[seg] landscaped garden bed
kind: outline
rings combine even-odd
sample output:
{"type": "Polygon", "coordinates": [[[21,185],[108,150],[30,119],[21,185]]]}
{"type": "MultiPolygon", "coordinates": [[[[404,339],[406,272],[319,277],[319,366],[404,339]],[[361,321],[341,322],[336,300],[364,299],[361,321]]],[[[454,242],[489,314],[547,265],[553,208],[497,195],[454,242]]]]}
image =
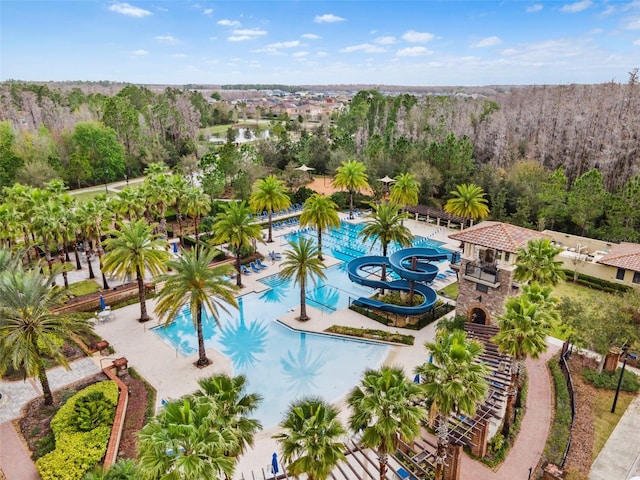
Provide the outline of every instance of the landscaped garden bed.
{"type": "Polygon", "coordinates": [[[388,342],[405,344],[406,345],[413,345],[415,338],[410,335],[405,335],[398,333],[388,332],[380,330],[368,329],[364,329],[334,325],[326,329],[325,332],[351,336],[355,337],[388,342]]]}

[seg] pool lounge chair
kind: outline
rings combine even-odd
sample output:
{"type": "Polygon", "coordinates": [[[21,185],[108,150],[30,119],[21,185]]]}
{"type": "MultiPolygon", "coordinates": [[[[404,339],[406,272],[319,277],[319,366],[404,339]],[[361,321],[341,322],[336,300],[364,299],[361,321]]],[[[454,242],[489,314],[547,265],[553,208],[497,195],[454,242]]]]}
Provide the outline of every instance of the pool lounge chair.
{"type": "Polygon", "coordinates": [[[264,269],[268,268],[268,266],[263,264],[261,260],[262,259],[257,259],[256,262],[256,264],[259,268],[264,269]]]}
{"type": "Polygon", "coordinates": [[[256,273],[260,273],[261,271],[261,269],[253,262],[251,262],[250,265],[251,270],[256,273]]]}
{"type": "Polygon", "coordinates": [[[245,265],[241,265],[241,270],[242,274],[247,275],[251,275],[252,273],[245,265]]]}

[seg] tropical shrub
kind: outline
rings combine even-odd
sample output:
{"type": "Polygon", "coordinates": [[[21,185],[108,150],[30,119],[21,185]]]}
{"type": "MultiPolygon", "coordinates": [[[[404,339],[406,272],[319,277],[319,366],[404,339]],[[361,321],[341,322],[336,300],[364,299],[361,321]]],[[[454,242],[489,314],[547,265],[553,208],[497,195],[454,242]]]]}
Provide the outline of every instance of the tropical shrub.
{"type": "Polygon", "coordinates": [[[404,335],[399,333],[395,333],[372,329],[364,329],[334,325],[324,330],[330,333],[334,333],[356,337],[404,344],[413,346],[415,338],[410,335],[404,335]]]}
{"type": "Polygon", "coordinates": [[[65,404],[61,407],[51,421],[51,427],[55,440],[55,449],[37,460],[36,466],[43,480],[80,480],[91,469],[101,461],[106,451],[119,393],[117,385],[111,381],[106,381],[89,386],[68,399],[65,404]],[[96,406],[88,406],[92,402],[97,402],[96,406]],[[91,425],[100,425],[94,428],[88,429],[91,425]]]}
{"type": "MultiPolygon", "coordinates": [[[[603,389],[616,390],[622,369],[618,368],[614,373],[604,371],[600,373],[595,369],[591,368],[584,368],[580,373],[584,381],[593,385],[594,387],[603,389]]],[[[627,392],[637,392],[640,388],[640,382],[638,376],[629,370],[625,370],[620,389],[627,392]]]]}

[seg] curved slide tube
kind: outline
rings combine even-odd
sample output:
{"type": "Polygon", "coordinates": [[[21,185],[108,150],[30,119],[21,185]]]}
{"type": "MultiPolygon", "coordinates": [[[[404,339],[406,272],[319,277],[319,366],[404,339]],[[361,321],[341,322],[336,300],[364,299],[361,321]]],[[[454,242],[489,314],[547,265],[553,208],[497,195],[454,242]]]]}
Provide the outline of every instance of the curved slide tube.
{"type": "Polygon", "coordinates": [[[412,306],[398,306],[365,297],[361,297],[353,302],[355,305],[375,308],[379,310],[401,315],[416,315],[423,314],[431,310],[437,299],[437,294],[431,287],[420,282],[430,282],[435,278],[438,272],[438,267],[427,262],[431,260],[440,260],[449,258],[446,254],[432,248],[424,248],[416,247],[397,251],[389,257],[379,256],[367,256],[351,260],[347,266],[347,272],[351,281],[373,288],[411,291],[411,281],[414,281],[414,290],[424,297],[424,301],[420,305],[412,306]],[[391,267],[402,279],[400,280],[384,282],[378,279],[364,277],[359,272],[366,267],[380,267],[384,264],[391,267]],[[416,258],[416,270],[411,270],[412,257],[416,258]]]}

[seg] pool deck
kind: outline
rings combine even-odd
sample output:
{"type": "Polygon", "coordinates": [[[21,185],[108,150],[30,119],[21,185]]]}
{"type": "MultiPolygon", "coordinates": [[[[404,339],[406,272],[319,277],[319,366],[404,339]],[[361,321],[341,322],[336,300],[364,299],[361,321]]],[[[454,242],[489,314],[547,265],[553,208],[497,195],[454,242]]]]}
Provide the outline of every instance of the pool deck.
{"type": "MultiPolygon", "coordinates": [[[[233,374],[231,361],[227,357],[213,349],[207,349],[207,354],[214,364],[201,370],[196,369],[193,365],[197,358],[197,353],[185,356],[150,330],[158,324],[157,317],[142,325],[135,320],[139,317],[139,303],[115,310],[115,320],[96,325],[96,331],[114,347],[116,353],[107,357],[95,356],[96,363],[107,364],[107,360],[125,356],[132,367],[157,389],[156,407],[160,407],[162,400],[174,399],[198,389],[197,380],[218,373],[233,374]]],[[[347,309],[329,314],[308,305],[309,321],[302,323],[295,318],[299,315],[299,308],[277,319],[293,329],[311,332],[322,332],[329,326],[335,324],[359,328],[374,328],[394,332],[400,329],[385,326],[347,309]]],[[[256,478],[262,478],[262,470],[267,471],[272,454],[280,451],[271,436],[277,432],[275,427],[258,434],[253,448],[249,449],[239,460],[236,478],[251,478],[251,472],[255,472],[256,478]]],[[[408,376],[412,376],[414,367],[426,361],[428,356],[422,344],[434,338],[435,323],[419,331],[403,331],[416,337],[414,346],[394,345],[384,364],[404,367],[408,376]]],[[[447,235],[456,231],[409,219],[405,224],[414,234],[449,243],[444,246],[456,250],[459,243],[448,240],[447,235]]],[[[242,277],[243,286],[240,296],[251,292],[261,292],[269,288],[257,280],[280,272],[282,262],[267,260],[263,263],[269,267],[262,272],[242,277]]],[[[271,251],[282,252],[288,247],[285,235],[297,228],[274,231],[274,243],[258,244],[258,250],[266,256],[271,251]]],[[[325,253],[325,263],[328,267],[341,262],[325,253]]],[[[154,298],[147,301],[147,309],[152,317],[156,302],[154,298]]],[[[348,412],[342,400],[342,406],[343,421],[347,418],[348,412]]],[[[455,281],[455,277],[449,277],[445,284],[455,281]]],[[[359,217],[354,222],[362,222],[365,217],[359,217]]],[[[449,268],[442,264],[442,270],[449,268]]]]}

